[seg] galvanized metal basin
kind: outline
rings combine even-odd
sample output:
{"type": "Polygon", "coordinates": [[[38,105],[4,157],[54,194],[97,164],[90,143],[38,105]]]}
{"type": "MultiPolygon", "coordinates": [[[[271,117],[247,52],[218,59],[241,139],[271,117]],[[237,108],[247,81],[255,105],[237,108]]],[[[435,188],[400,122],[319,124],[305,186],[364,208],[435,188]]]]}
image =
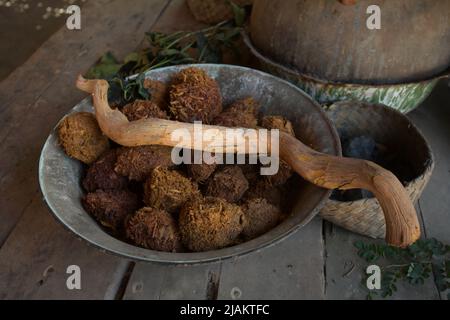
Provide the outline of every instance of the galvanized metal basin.
{"type": "Polygon", "coordinates": [[[334,82],[321,79],[308,75],[300,73],[277,62],[262,54],[253,44],[248,34],[244,33],[244,39],[246,44],[253,54],[261,62],[263,70],[287,80],[302,89],[314,99],[321,104],[328,104],[340,101],[351,100],[356,100],[373,104],[383,104],[406,114],[419,106],[430,94],[440,79],[448,77],[450,73],[450,69],[432,78],[414,82],[393,84],[369,84],[347,83],[334,82]]]}
{"type": "MultiPolygon", "coordinates": [[[[299,178],[296,190],[291,213],[285,221],[274,229],[257,239],[228,248],[202,253],[164,253],[140,248],[121,241],[107,234],[82,207],[80,200],[83,194],[80,182],[83,172],[83,168],[81,163],[66,156],[58,144],[57,133],[53,129],[42,150],[39,167],[39,178],[41,189],[47,203],[57,220],[79,237],[104,250],[131,259],[163,263],[180,264],[194,264],[217,261],[257,251],[276,243],[306,224],[318,213],[331,193],[299,178]]],[[[195,66],[203,69],[219,83],[225,104],[241,98],[252,96],[261,103],[263,113],[284,116],[292,121],[297,135],[302,141],[319,151],[334,155],[340,155],[340,142],[336,130],[319,105],[297,87],[283,80],[262,72],[237,66],[204,64],[195,66]]],[[[176,66],[156,70],[146,73],[147,77],[165,82],[169,81],[172,75],[187,66],[176,66]]],[[[93,111],[90,96],[74,107],[71,112],[93,111]]]]}

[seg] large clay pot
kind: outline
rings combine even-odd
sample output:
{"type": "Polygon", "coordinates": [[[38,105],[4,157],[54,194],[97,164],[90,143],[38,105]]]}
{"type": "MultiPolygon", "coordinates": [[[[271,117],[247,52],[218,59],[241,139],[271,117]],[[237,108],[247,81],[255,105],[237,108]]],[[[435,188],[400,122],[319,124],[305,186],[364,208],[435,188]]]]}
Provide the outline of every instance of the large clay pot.
{"type": "Polygon", "coordinates": [[[256,0],[252,12],[250,32],[253,44],[266,56],[296,71],[325,80],[336,82],[376,84],[402,83],[428,79],[444,71],[450,64],[450,0],[358,0],[355,5],[344,5],[337,1],[325,0],[256,0]],[[369,5],[378,5],[381,10],[381,30],[369,30],[365,24],[369,16],[366,12],[369,5]]]}

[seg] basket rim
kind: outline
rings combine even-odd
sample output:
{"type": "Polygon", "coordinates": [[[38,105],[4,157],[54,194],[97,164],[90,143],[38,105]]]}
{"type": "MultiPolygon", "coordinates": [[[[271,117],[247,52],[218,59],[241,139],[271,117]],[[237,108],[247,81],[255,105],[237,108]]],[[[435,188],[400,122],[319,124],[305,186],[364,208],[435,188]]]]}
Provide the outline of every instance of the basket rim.
{"type": "MultiPolygon", "coordinates": [[[[369,103],[357,100],[346,100],[344,101],[340,101],[323,106],[323,107],[326,112],[331,108],[350,103],[357,105],[359,108],[364,107],[371,108],[369,107],[382,108],[384,112],[390,113],[394,116],[401,118],[408,123],[408,127],[416,132],[418,137],[422,140],[422,143],[425,148],[426,152],[427,159],[420,174],[413,179],[407,182],[405,186],[404,186],[408,191],[412,189],[424,178],[430,179],[435,167],[435,156],[433,150],[431,146],[422,132],[406,115],[395,109],[389,107],[383,104],[375,103],[369,103]]],[[[365,198],[357,200],[351,201],[343,201],[335,200],[330,198],[328,202],[336,204],[344,204],[348,205],[352,203],[359,204],[363,202],[373,201],[376,202],[376,198],[365,198]]]]}

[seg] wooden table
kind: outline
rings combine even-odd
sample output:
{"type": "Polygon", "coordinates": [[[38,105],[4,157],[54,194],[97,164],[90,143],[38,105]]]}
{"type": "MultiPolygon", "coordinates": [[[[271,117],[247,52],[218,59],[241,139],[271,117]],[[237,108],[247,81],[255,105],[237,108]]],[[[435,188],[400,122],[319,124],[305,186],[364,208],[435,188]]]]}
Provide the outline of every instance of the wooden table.
{"type": "MultiPolygon", "coordinates": [[[[70,31],[63,27],[38,49],[27,61],[0,84],[0,218],[0,299],[260,299],[364,299],[366,291],[360,284],[366,263],[357,257],[353,242],[358,239],[369,240],[328,224],[318,218],[283,242],[271,248],[234,260],[203,266],[169,266],[131,261],[102,252],[77,239],[54,220],[42,199],[37,180],[38,159],[42,145],[52,128],[63,115],[86,95],[74,88],[76,74],[85,72],[104,52],[111,50],[119,57],[123,57],[142,43],[144,32],[151,29],[167,32],[197,28],[201,25],[194,21],[182,0],[136,0],[132,2],[117,0],[89,1],[82,9],[82,31],[70,31]],[[82,290],[68,290],[66,286],[66,270],[69,265],[78,265],[81,269],[82,290]]],[[[436,171],[418,206],[425,237],[437,237],[450,244],[450,142],[450,91],[446,83],[442,83],[429,99],[410,116],[428,138],[436,154],[436,171]]],[[[423,287],[401,286],[395,298],[412,299],[440,299],[434,280],[430,279],[423,287]]]]}

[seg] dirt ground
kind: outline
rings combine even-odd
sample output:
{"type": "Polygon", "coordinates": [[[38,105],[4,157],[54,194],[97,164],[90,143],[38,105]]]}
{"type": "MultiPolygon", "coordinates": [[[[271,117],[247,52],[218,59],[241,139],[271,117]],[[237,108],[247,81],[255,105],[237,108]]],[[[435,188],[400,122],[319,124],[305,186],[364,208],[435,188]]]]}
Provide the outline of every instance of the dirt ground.
{"type": "Polygon", "coordinates": [[[0,81],[7,77],[12,71],[26,61],[29,56],[56,31],[64,24],[66,20],[65,9],[71,4],[76,4],[81,6],[89,0],[0,0],[0,81]]]}

